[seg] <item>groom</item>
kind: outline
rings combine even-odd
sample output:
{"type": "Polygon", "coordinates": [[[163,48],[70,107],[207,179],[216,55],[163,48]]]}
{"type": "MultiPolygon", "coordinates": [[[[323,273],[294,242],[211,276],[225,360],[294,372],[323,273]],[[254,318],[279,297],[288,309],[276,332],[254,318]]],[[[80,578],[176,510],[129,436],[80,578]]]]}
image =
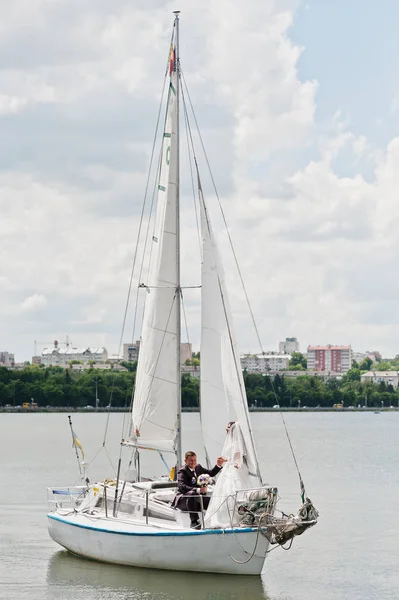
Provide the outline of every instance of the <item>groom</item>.
{"type": "MultiPolygon", "coordinates": [[[[202,474],[209,474],[212,478],[220,471],[226,459],[219,457],[215,466],[210,470],[206,469],[197,463],[197,455],[192,451],[185,452],[185,466],[179,469],[177,476],[177,483],[178,491],[172,503],[172,506],[181,510],[190,512],[191,528],[198,529],[202,528],[198,519],[198,514],[201,510],[201,504],[198,496],[207,492],[207,487],[197,487],[197,478],[202,474]]],[[[209,504],[210,498],[203,495],[202,504],[205,511],[209,504]]]]}

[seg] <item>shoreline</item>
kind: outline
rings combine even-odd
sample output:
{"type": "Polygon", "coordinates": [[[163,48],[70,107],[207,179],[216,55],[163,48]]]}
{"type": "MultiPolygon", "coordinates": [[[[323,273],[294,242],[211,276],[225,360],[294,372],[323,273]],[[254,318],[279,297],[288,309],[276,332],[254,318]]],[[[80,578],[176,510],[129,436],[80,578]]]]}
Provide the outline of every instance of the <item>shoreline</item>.
{"type": "MultiPolygon", "coordinates": [[[[389,406],[391,407],[345,407],[341,408],[325,407],[282,407],[278,409],[270,407],[249,407],[249,412],[269,412],[273,413],[286,412],[297,412],[301,413],[318,412],[350,413],[359,412],[371,412],[375,413],[386,412],[395,412],[399,411],[399,407],[389,406]]],[[[119,413],[130,412],[130,408],[121,407],[114,407],[108,408],[104,407],[94,408],[90,408],[84,407],[80,408],[70,407],[46,407],[28,408],[12,407],[0,407],[0,413],[64,413],[68,412],[73,413],[108,413],[106,412],[119,413]]],[[[199,413],[199,407],[184,407],[181,412],[194,413],[199,413]]]]}

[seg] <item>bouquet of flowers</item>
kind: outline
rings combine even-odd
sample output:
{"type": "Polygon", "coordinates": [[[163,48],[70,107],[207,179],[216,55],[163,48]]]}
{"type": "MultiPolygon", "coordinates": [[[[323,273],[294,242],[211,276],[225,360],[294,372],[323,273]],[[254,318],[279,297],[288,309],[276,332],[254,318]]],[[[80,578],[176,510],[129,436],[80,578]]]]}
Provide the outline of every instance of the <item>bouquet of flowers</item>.
{"type": "Polygon", "coordinates": [[[206,487],[211,484],[213,483],[213,479],[209,476],[211,475],[205,473],[198,476],[197,481],[197,485],[200,487],[206,487]]]}

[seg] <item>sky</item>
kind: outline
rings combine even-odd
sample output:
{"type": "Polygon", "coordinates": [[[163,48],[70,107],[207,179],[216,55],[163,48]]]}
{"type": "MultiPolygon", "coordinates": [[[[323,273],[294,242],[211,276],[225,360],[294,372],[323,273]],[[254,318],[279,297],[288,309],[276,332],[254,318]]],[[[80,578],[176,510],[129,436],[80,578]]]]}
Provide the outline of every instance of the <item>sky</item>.
{"type": "MultiPolygon", "coordinates": [[[[259,348],[228,249],[227,238],[208,175],[204,187],[225,264],[240,351],[276,350],[285,337],[297,336],[302,352],[310,344],[351,344],[354,351],[379,350],[385,358],[399,354],[399,238],[396,227],[399,223],[399,76],[397,68],[399,4],[394,0],[366,4],[360,0],[246,0],[208,0],[174,3],[158,0],[3,0],[0,38],[0,351],[13,352],[17,361],[30,360],[36,350],[67,339],[75,346],[105,346],[110,354],[118,353],[121,338],[126,342],[139,335],[130,312],[126,329],[121,335],[125,306],[175,9],[181,9],[181,61],[263,347],[259,348]]],[[[191,208],[188,162],[182,159],[182,235],[183,285],[198,285],[196,234],[191,208]]],[[[185,296],[189,340],[199,348],[199,297],[190,289],[185,296]]]]}

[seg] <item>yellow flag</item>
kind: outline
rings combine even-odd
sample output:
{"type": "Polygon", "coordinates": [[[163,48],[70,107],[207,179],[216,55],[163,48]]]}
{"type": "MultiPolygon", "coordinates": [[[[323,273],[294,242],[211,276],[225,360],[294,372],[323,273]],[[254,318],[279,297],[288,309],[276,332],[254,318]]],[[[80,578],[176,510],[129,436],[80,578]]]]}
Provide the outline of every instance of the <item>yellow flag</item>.
{"type": "Polygon", "coordinates": [[[79,448],[80,452],[81,450],[82,457],[84,460],[84,452],[82,446],[73,429],[72,428],[73,441],[73,445],[75,448],[79,448]]]}

